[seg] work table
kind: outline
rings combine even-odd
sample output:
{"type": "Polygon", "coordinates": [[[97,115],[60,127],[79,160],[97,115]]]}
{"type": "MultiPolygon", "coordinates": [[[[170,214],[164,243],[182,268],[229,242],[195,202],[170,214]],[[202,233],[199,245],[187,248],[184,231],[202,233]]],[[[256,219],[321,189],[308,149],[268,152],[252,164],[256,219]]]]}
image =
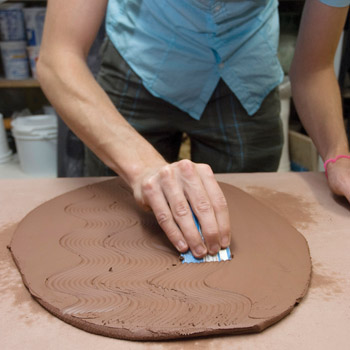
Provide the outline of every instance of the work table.
{"type": "Polygon", "coordinates": [[[350,317],[350,205],[344,199],[333,196],[328,188],[326,180],[323,173],[259,173],[257,174],[233,174],[217,175],[218,180],[232,184],[246,191],[284,217],[305,236],[308,242],[313,265],[313,273],[309,291],[299,306],[286,318],[259,334],[228,336],[166,342],[133,342],[108,338],[87,333],[71,326],[54,317],[34,301],[26,289],[6,247],[9,243],[15,226],[24,216],[37,206],[54,197],[76,188],[107,179],[103,178],[29,179],[0,179],[0,311],[2,316],[0,322],[1,349],[8,349],[114,349],[170,349],[327,349],[344,349],[349,347],[350,317]]]}

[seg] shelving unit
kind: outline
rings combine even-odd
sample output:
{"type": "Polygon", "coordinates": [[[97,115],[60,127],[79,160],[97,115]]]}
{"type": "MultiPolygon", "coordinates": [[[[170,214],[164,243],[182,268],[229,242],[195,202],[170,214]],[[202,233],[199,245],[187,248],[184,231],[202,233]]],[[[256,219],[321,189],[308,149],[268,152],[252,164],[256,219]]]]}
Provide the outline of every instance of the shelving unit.
{"type": "Polygon", "coordinates": [[[47,0],[8,0],[5,2],[11,2],[15,3],[16,2],[31,3],[47,3],[47,0]]]}
{"type": "MultiPolygon", "coordinates": [[[[4,77],[0,77],[0,89],[15,88],[40,88],[40,86],[39,82],[35,79],[31,78],[24,80],[13,80],[5,79],[4,77]]],[[[25,3],[26,6],[46,6],[47,4],[47,0],[8,0],[5,2],[10,3],[25,3]]]]}
{"type": "MultiPolygon", "coordinates": [[[[5,117],[9,117],[13,112],[29,108],[32,113],[35,113],[42,108],[43,104],[47,106],[48,102],[41,89],[40,84],[36,79],[32,78],[21,80],[5,79],[2,69],[1,71],[0,80],[0,92],[1,96],[0,105],[0,109],[5,117]]],[[[47,0],[7,0],[6,3],[24,3],[26,7],[47,6],[47,0]]]]}
{"type": "Polygon", "coordinates": [[[16,88],[40,88],[40,84],[36,79],[16,80],[12,80],[1,78],[0,81],[0,87],[1,89],[16,88]]]}

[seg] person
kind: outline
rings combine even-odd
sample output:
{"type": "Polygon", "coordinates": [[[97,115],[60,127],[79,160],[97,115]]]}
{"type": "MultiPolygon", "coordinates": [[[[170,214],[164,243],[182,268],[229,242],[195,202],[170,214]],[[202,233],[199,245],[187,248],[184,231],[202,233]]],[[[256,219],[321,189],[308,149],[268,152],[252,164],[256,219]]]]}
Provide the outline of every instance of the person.
{"type": "MultiPolygon", "coordinates": [[[[146,210],[152,210],[159,224],[174,246],[182,253],[190,249],[197,258],[216,253],[230,244],[231,234],[228,209],[224,196],[214,176],[214,172],[275,171],[278,164],[282,143],[277,86],[282,81],[283,75],[277,59],[278,25],[277,0],[230,1],[188,0],[135,0],[131,1],[49,0],[42,44],[37,70],[41,86],[58,113],[92,152],[87,152],[88,174],[108,174],[105,169],[110,169],[124,179],[132,188],[136,201],[146,210]],[[87,54],[101,23],[106,15],[107,39],[103,49],[103,62],[97,83],[85,63],[87,54]],[[183,130],[190,134],[192,145],[192,160],[176,160],[183,130]],[[191,207],[201,224],[204,242],[199,235],[192,218],[191,207]],[[101,166],[97,159],[101,159],[105,166],[101,166]]],[[[350,165],[348,141],[344,129],[340,94],[333,67],[334,56],[346,17],[350,0],[306,0],[290,75],[293,98],[302,122],[324,160],[341,158],[327,164],[329,186],[336,194],[343,195],[350,201],[350,165]]]]}

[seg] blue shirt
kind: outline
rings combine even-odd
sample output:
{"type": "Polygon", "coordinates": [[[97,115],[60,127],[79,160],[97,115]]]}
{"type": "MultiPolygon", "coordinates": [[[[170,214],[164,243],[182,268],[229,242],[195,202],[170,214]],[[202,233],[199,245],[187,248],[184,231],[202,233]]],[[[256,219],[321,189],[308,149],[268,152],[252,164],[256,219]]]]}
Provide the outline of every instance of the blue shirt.
{"type": "Polygon", "coordinates": [[[349,6],[350,2],[350,0],[318,0],[321,2],[327,5],[335,7],[344,7],[349,6]]]}
{"type": "MultiPolygon", "coordinates": [[[[111,41],[136,74],[142,79],[144,85],[154,96],[159,97],[171,103],[195,118],[199,119],[220,78],[230,87],[250,116],[255,113],[268,93],[282,81],[283,73],[277,58],[278,37],[279,35],[278,4],[277,0],[226,0],[222,1],[210,0],[109,0],[106,18],[106,31],[111,41]]],[[[320,0],[326,3],[335,3],[339,5],[350,0],[320,0]]]]}

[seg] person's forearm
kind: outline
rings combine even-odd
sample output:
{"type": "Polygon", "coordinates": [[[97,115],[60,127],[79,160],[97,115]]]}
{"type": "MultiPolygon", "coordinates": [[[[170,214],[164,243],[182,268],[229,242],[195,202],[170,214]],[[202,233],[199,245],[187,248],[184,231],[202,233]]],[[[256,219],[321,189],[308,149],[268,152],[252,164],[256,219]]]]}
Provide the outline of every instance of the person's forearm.
{"type": "Polygon", "coordinates": [[[67,124],[102,161],[121,176],[131,185],[140,173],[152,165],[157,165],[165,162],[156,150],[132,128],[118,112],[106,94],[97,83],[89,71],[83,59],[73,53],[66,52],[58,56],[52,52],[48,54],[43,51],[38,64],[38,74],[41,85],[45,93],[67,124]]]}
{"type": "Polygon", "coordinates": [[[319,153],[324,160],[334,157],[341,154],[346,154],[349,152],[347,138],[345,133],[340,94],[338,84],[332,67],[323,70],[309,71],[303,71],[301,64],[298,69],[297,64],[290,74],[292,85],[292,95],[300,118],[307,132],[310,136],[315,144],[319,153]]]}
{"type": "Polygon", "coordinates": [[[306,130],[314,142],[318,151],[324,160],[348,152],[348,144],[344,126],[340,93],[334,70],[334,56],[347,14],[348,8],[332,7],[324,4],[317,0],[307,0],[305,4],[298,37],[295,53],[289,74],[292,86],[292,95],[300,118],[306,130]]]}
{"type": "Polygon", "coordinates": [[[59,60],[60,63],[52,63],[53,58],[50,53],[49,57],[42,56],[38,67],[39,79],[46,94],[53,104],[72,130],[110,167],[123,177],[133,190],[135,198],[140,205],[153,211],[159,224],[179,251],[184,252],[190,247],[197,258],[203,257],[208,251],[212,254],[216,254],[221,247],[227,247],[230,242],[230,232],[228,212],[225,200],[210,168],[202,164],[196,165],[189,161],[182,161],[168,165],[158,152],[130,126],[117,111],[105,93],[95,81],[80,58],[66,54],[64,61],[59,60]],[[189,206],[190,202],[192,207],[203,226],[203,236],[207,238],[204,244],[194,224],[193,218],[189,206]]]}

